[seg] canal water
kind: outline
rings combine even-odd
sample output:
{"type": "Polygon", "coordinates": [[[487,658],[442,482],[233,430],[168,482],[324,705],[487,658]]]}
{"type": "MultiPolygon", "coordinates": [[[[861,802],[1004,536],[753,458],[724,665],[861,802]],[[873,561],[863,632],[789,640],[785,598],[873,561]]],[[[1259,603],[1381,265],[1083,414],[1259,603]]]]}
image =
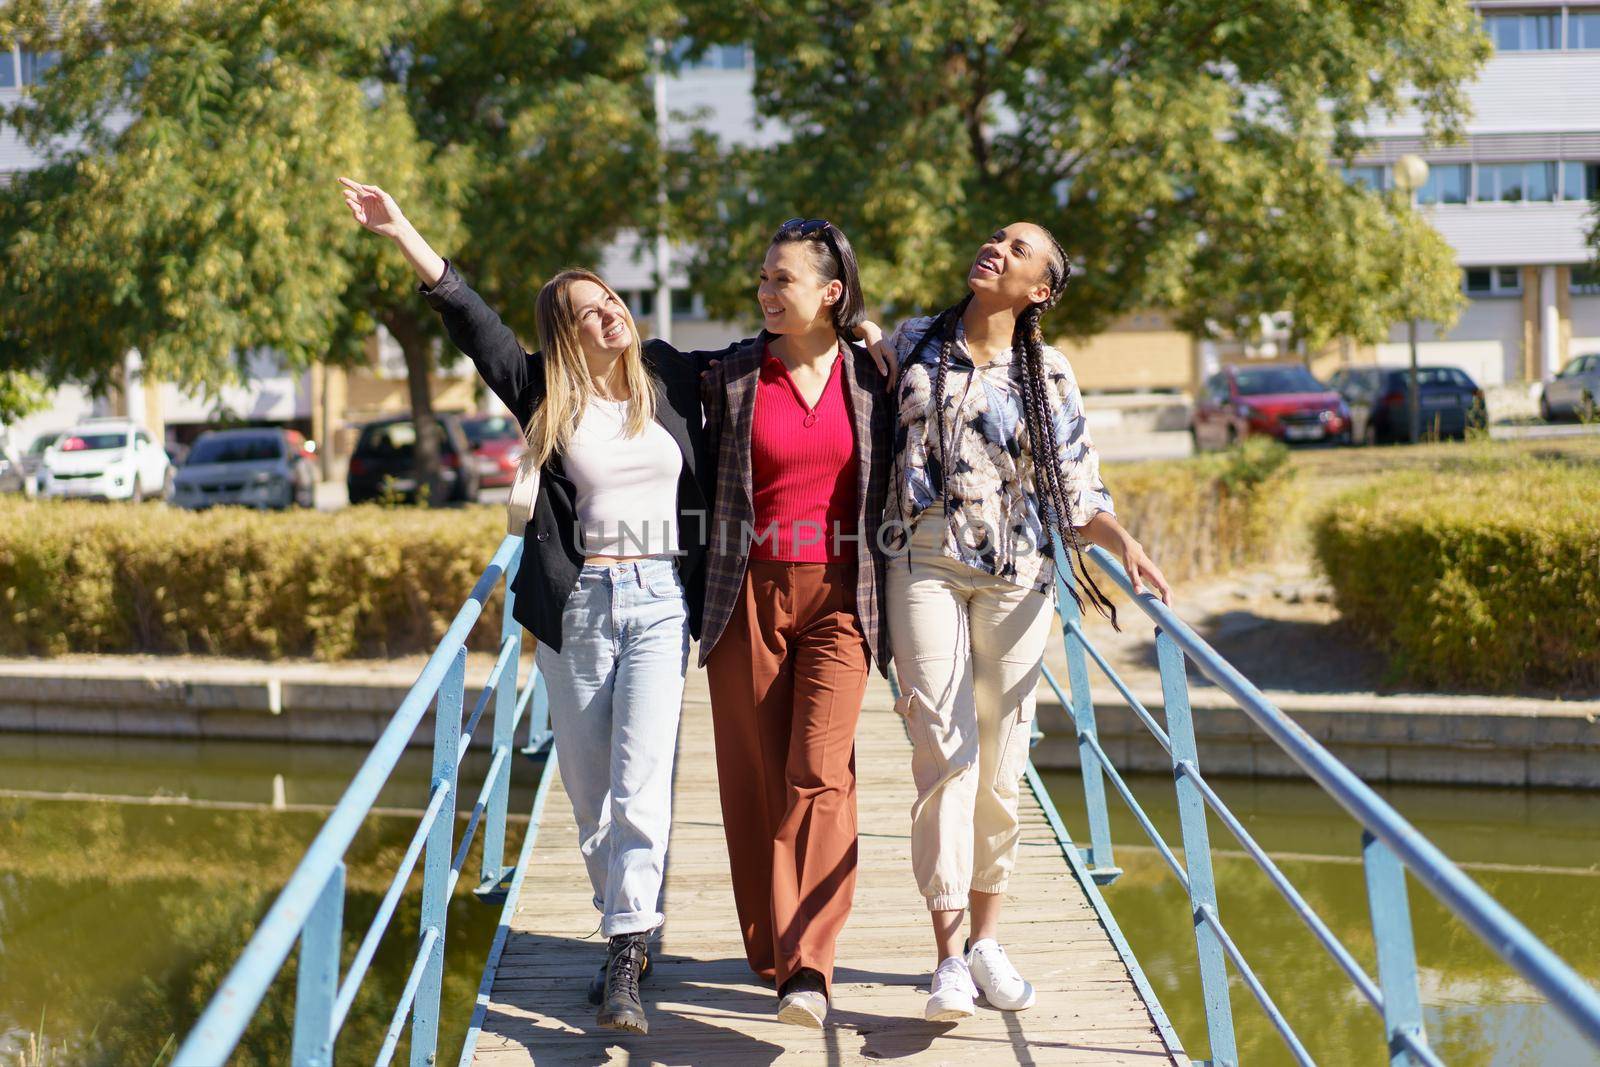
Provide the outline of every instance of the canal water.
{"type": "MultiPolygon", "coordinates": [[[[0,1065],[166,1064],[365,755],[359,748],[0,735],[0,1065]]],[[[1600,980],[1600,797],[1578,793],[1391,787],[1389,799],[1587,978],[1600,980]]],[[[1447,1063],[1597,1065],[1600,1059],[1536,994],[1413,883],[1411,896],[1429,1035],[1447,1063]]],[[[1386,1063],[1376,1017],[1220,826],[1212,824],[1221,915],[1319,1063],[1386,1063]]],[[[1373,968],[1357,830],[1318,790],[1297,783],[1222,781],[1223,796],[1358,958],[1373,968]]],[[[1184,893],[1113,796],[1113,825],[1123,877],[1104,892],[1191,1056],[1206,1055],[1206,1035],[1184,893]]],[[[365,929],[420,815],[429,777],[426,753],[408,753],[379,802],[390,812],[370,817],[350,851],[346,963],[365,929]]],[[[408,893],[340,1036],[338,1062],[370,1062],[378,1050],[417,938],[417,892],[408,893]]],[[[455,1062],[499,910],[473,899],[465,876],[450,912],[440,1063],[455,1062]]],[[[289,1060],[293,963],[274,986],[232,1063],[268,1065],[289,1060]]],[[[1250,1066],[1291,1061],[1242,984],[1232,990],[1242,1061],[1250,1066]]],[[[1170,841],[1178,839],[1170,778],[1134,779],[1135,790],[1170,841]]],[[[1051,774],[1047,782],[1075,836],[1085,840],[1080,781],[1074,774],[1051,774]]],[[[519,759],[512,811],[527,812],[537,768],[519,759]]],[[[476,753],[464,766],[464,792],[474,795],[486,764],[476,753]]],[[[510,833],[509,856],[521,845],[520,823],[510,833]]]]}
{"type": "MultiPolygon", "coordinates": [[[[1600,980],[1600,793],[1405,785],[1375,788],[1484,888],[1593,984],[1600,980]]],[[[1424,889],[1408,877],[1425,1022],[1431,1042],[1446,1064],[1597,1067],[1600,1057],[1542,998],[1424,889]]],[[[1227,830],[1214,817],[1209,824],[1220,918],[1318,1064],[1387,1064],[1379,1017],[1227,830]]],[[[1356,823],[1317,787],[1294,781],[1223,779],[1215,785],[1223,799],[1370,975],[1377,976],[1356,823]]],[[[1186,894],[1121,800],[1107,785],[1116,862],[1126,872],[1102,892],[1191,1057],[1209,1056],[1205,1018],[1186,894]]],[[[1249,1066],[1295,1062],[1249,991],[1229,968],[1240,1061],[1249,1066]]],[[[1180,834],[1171,777],[1130,776],[1133,793],[1181,860],[1180,834]]],[[[1081,778],[1075,773],[1046,773],[1046,783],[1076,841],[1088,840],[1081,778]]]]}

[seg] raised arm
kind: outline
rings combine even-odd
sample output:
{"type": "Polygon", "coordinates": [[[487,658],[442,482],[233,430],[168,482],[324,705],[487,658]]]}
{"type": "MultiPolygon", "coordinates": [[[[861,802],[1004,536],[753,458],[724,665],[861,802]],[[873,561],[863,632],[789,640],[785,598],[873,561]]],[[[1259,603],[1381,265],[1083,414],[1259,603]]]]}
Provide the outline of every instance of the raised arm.
{"type": "Polygon", "coordinates": [[[379,187],[340,177],[345,200],[355,220],[366,229],[393,241],[419,278],[421,294],[440,315],[452,343],[472,360],[487,384],[524,425],[543,392],[542,363],[537,355],[526,353],[515,334],[465,281],[448,261],[440,257],[403,214],[391,196],[379,187]]]}

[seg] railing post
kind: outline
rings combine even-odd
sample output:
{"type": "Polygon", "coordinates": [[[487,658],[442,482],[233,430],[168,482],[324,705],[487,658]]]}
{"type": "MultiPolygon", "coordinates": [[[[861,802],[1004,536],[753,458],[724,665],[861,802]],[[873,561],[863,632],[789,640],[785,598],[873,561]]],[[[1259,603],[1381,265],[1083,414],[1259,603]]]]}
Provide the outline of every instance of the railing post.
{"type": "Polygon", "coordinates": [[[1403,1032],[1410,1032],[1425,1043],[1425,1037],[1404,868],[1391,849],[1364,828],[1362,839],[1365,878],[1383,1000],[1383,1011],[1390,1062],[1394,1067],[1411,1067],[1417,1062],[1398,1037],[1403,1032]]]}
{"type": "Polygon", "coordinates": [[[332,1021],[340,968],[342,940],[342,914],[345,886],[345,866],[341,861],[333,869],[312,907],[301,933],[291,1060],[295,1067],[332,1067],[334,1039],[332,1021]]]}
{"type": "Polygon", "coordinates": [[[1081,612],[1069,588],[1070,568],[1058,548],[1056,552],[1057,598],[1059,613],[1063,622],[1063,636],[1068,670],[1071,705],[1070,711],[1078,739],[1080,765],[1089,829],[1088,865],[1097,884],[1108,884],[1122,873],[1116,866],[1113,854],[1102,767],[1098,755],[1086,738],[1097,738],[1096,716],[1090,689],[1086,654],[1080,634],[1081,612]]]}
{"type": "Polygon", "coordinates": [[[461,734],[467,650],[459,648],[440,686],[435,705],[435,739],[429,796],[443,784],[447,789],[441,813],[428,834],[425,854],[419,941],[432,929],[438,930],[418,990],[413,1012],[410,1067],[430,1067],[436,1059],[448,901],[448,888],[452,862],[454,824],[456,808],[457,761],[461,734]]]}
{"type": "Polygon", "coordinates": [[[530,668],[530,682],[534,687],[528,712],[529,725],[524,753],[530,755],[536,754],[549,728],[548,695],[544,680],[537,667],[536,658],[530,668]]]}
{"type": "Polygon", "coordinates": [[[522,552],[520,547],[513,555],[504,576],[504,599],[501,626],[501,648],[510,642],[513,651],[497,685],[494,710],[491,757],[504,753],[500,772],[489,793],[486,806],[479,894],[495,892],[508,870],[503,861],[513,755],[513,718],[516,708],[519,684],[521,647],[521,627],[513,615],[515,595],[512,587],[522,552]]]}
{"type": "Polygon", "coordinates": [[[1156,629],[1156,643],[1168,733],[1174,767],[1175,785],[1191,906],[1212,1063],[1220,1067],[1234,1067],[1238,1062],[1224,949],[1215,931],[1200,918],[1202,905],[1219,915],[1204,798],[1182,768],[1184,764],[1198,769],[1197,745],[1189,699],[1184,653],[1163,630],[1156,629]]]}

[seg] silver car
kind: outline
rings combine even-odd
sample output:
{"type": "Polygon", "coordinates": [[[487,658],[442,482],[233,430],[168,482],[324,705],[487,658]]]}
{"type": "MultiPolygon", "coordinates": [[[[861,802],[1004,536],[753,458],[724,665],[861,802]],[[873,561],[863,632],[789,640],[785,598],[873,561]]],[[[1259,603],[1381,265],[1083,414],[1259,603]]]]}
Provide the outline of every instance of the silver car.
{"type": "Polygon", "coordinates": [[[44,454],[60,437],[60,433],[44,433],[37,436],[26,450],[15,457],[0,462],[0,492],[20,492],[30,499],[38,494],[41,468],[44,454]]]}
{"type": "Polygon", "coordinates": [[[1545,384],[1540,401],[1540,414],[1547,422],[1561,418],[1576,418],[1587,422],[1600,416],[1600,354],[1588,354],[1573,358],[1558,375],[1545,384]]]}
{"type": "Polygon", "coordinates": [[[21,453],[13,445],[9,437],[0,435],[0,492],[22,492],[25,488],[21,467],[22,459],[21,453]]]}
{"type": "Polygon", "coordinates": [[[314,498],[316,476],[305,438],[296,431],[276,428],[258,428],[206,432],[197,439],[175,477],[170,504],[195,509],[218,505],[235,505],[258,508],[312,507],[314,498]]]}

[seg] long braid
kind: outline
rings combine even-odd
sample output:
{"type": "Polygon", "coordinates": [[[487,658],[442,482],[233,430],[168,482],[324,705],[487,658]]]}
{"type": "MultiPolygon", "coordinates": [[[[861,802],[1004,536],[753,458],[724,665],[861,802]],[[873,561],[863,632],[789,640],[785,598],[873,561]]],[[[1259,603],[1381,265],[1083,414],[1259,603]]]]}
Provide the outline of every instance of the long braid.
{"type": "Polygon", "coordinates": [[[958,324],[972,298],[970,293],[958,303],[942,311],[928,327],[927,335],[938,340],[940,346],[938,359],[933,379],[932,400],[939,452],[940,501],[945,502],[948,478],[943,411],[944,391],[948,369],[951,361],[958,324]]]}
{"type": "Polygon", "coordinates": [[[1044,344],[1040,328],[1040,317],[1057,302],[1070,275],[1070,262],[1054,236],[1045,231],[1054,252],[1048,265],[1051,294],[1042,301],[1032,305],[1019,317],[1013,335],[1012,350],[1023,366],[1021,385],[1025,423],[1029,439],[1035,491],[1040,502],[1047,533],[1052,531],[1063,549],[1073,581],[1066,584],[1081,612],[1085,607],[1078,590],[1079,585],[1087,592],[1090,603],[1119,630],[1116,608],[1094,580],[1084,555],[1084,545],[1072,520],[1072,496],[1062,476],[1060,452],[1044,362],[1044,344]]]}

